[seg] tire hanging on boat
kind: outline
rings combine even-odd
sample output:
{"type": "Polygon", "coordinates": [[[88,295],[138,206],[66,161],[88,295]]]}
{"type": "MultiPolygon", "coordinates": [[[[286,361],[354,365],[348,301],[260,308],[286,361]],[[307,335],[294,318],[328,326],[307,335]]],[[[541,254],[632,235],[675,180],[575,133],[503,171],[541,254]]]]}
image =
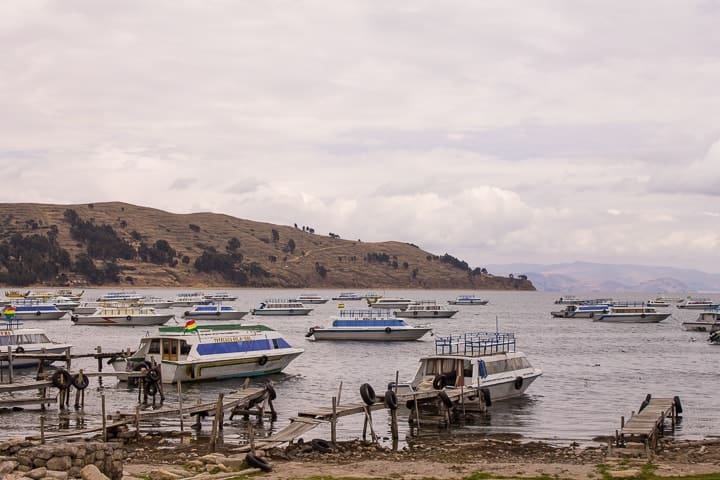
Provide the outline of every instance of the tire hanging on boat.
{"type": "Polygon", "coordinates": [[[132,320],[132,316],[128,315],[126,318],[127,321],[131,321],[132,320]]]}
{"type": "Polygon", "coordinates": [[[368,383],[363,383],[360,388],[360,394],[362,399],[366,405],[370,406],[374,404],[376,400],[376,396],[373,387],[368,383]]]}
{"type": "Polygon", "coordinates": [[[436,375],[433,380],[433,381],[432,385],[435,390],[442,390],[447,385],[447,381],[445,376],[443,375],[436,375]]]}
{"type": "Polygon", "coordinates": [[[258,359],[258,363],[260,366],[264,366],[268,361],[268,358],[265,354],[258,359]]]}
{"type": "Polygon", "coordinates": [[[21,354],[25,352],[25,350],[22,346],[18,346],[15,350],[16,355],[18,353],[20,353],[21,354]]]}
{"type": "Polygon", "coordinates": [[[492,404],[491,395],[489,389],[482,389],[481,392],[483,401],[486,407],[490,407],[492,404]]]}
{"type": "Polygon", "coordinates": [[[524,381],[523,377],[519,376],[515,379],[514,383],[514,387],[516,390],[520,390],[522,388],[524,381]]]}
{"type": "Polygon", "coordinates": [[[393,330],[389,327],[386,327],[384,331],[385,331],[386,334],[390,334],[392,331],[393,330]]]}

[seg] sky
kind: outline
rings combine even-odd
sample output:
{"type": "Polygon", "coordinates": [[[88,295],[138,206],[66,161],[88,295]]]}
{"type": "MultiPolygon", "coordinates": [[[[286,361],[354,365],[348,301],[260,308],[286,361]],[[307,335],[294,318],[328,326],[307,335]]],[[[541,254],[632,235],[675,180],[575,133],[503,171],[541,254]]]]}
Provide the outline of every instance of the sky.
{"type": "Polygon", "coordinates": [[[681,267],[720,272],[720,1],[608,0],[303,1],[179,0],[5,0],[0,3],[0,170],[4,177],[0,201],[69,204],[121,201],[178,213],[209,211],[269,223],[312,226],[316,232],[366,241],[405,241],[437,254],[449,253],[476,267],[500,263],[555,263],[583,261],[681,267]]]}

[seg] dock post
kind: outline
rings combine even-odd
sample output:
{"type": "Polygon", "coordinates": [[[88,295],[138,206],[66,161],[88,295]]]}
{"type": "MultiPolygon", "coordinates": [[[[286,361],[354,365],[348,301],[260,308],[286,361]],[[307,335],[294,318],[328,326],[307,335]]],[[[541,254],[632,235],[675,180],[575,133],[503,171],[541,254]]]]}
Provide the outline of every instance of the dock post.
{"type": "Polygon", "coordinates": [[[101,394],[101,408],[102,420],[103,438],[103,442],[107,442],[106,414],[105,397],[105,396],[104,391],[101,394]]]}
{"type": "Polygon", "coordinates": [[[336,404],[337,398],[332,396],[332,408],[331,431],[331,441],[334,445],[336,442],[336,433],[337,413],[337,402],[336,404]]]}
{"type": "Polygon", "coordinates": [[[45,444],[45,431],[44,433],[45,427],[45,416],[41,414],[40,421],[40,438],[41,444],[45,444]]]}
{"type": "MultiPolygon", "coordinates": [[[[377,440],[377,437],[375,433],[372,421],[371,410],[368,405],[363,405],[363,409],[365,413],[365,424],[369,424],[370,432],[372,441],[374,444],[377,440]]],[[[366,434],[366,430],[364,425],[363,434],[363,440],[365,440],[366,434]]]]}
{"type": "Polygon", "coordinates": [[[179,408],[180,430],[182,434],[184,432],[183,409],[182,396],[181,381],[178,380],[177,385],[178,400],[179,408]]]}
{"type": "Polygon", "coordinates": [[[219,437],[223,429],[224,417],[223,401],[224,397],[224,393],[219,393],[216,407],[216,411],[215,415],[218,420],[218,430],[217,432],[219,437]]]}
{"type": "Polygon", "coordinates": [[[623,416],[621,416],[621,428],[624,428],[625,424],[625,417],[623,416]]]}
{"type": "Polygon", "coordinates": [[[337,405],[340,405],[341,397],[343,382],[341,381],[339,385],[337,396],[337,405]]]}
{"type": "Polygon", "coordinates": [[[135,434],[136,439],[140,439],[140,409],[139,405],[135,405],[135,416],[134,420],[135,434]]]}
{"type": "Polygon", "coordinates": [[[9,382],[10,384],[14,383],[13,361],[13,357],[12,348],[11,346],[8,346],[8,376],[9,382]]]}
{"type": "Polygon", "coordinates": [[[416,420],[416,427],[419,435],[420,427],[419,405],[417,399],[417,396],[414,392],[413,396],[413,400],[416,420]]]}
{"type": "Polygon", "coordinates": [[[393,450],[396,451],[398,447],[399,434],[398,430],[397,409],[393,408],[394,409],[390,409],[391,419],[391,434],[393,445],[393,450]]]}
{"type": "Polygon", "coordinates": [[[248,440],[250,448],[250,453],[255,454],[254,432],[253,427],[253,425],[250,421],[248,424],[248,440]]]}

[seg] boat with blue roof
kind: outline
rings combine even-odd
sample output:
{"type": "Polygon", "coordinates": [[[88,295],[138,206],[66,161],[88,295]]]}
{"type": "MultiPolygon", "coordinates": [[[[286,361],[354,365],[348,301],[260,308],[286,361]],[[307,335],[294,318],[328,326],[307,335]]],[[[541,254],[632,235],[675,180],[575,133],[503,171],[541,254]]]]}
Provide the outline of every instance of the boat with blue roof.
{"type": "Polygon", "coordinates": [[[611,304],[573,304],[571,305],[567,305],[564,309],[556,311],[551,311],[551,316],[558,318],[593,318],[597,315],[608,313],[611,304]]]}
{"type": "Polygon", "coordinates": [[[314,308],[306,307],[303,303],[290,299],[267,299],[260,303],[259,308],[251,309],[250,313],[253,315],[258,315],[267,316],[271,315],[282,316],[308,315],[314,308]]]}
{"type": "Polygon", "coordinates": [[[432,331],[432,327],[426,325],[420,326],[411,325],[387,311],[377,310],[341,310],[338,316],[332,319],[332,323],[329,327],[319,326],[311,327],[306,334],[307,338],[314,340],[339,340],[374,341],[412,341],[417,340],[432,331]]]}
{"type": "MultiPolygon", "coordinates": [[[[140,370],[159,363],[162,383],[215,380],[239,377],[252,377],[279,373],[305,350],[291,346],[278,331],[264,325],[221,324],[215,325],[205,325],[189,323],[184,327],[160,327],[157,333],[141,338],[139,346],[134,353],[126,357],[112,359],[110,363],[117,372],[124,373],[140,370]],[[192,324],[195,328],[189,331],[188,324],[192,324]]],[[[127,375],[119,375],[120,380],[127,381],[127,375]]]]}
{"type": "Polygon", "coordinates": [[[17,320],[57,320],[63,317],[68,311],[60,310],[55,304],[47,303],[43,303],[27,300],[29,301],[22,301],[14,302],[10,305],[4,308],[5,313],[8,309],[12,308],[14,317],[17,320]]]}
{"type": "Polygon", "coordinates": [[[453,305],[487,305],[488,301],[474,295],[461,295],[452,300],[447,300],[448,304],[453,305]]]}

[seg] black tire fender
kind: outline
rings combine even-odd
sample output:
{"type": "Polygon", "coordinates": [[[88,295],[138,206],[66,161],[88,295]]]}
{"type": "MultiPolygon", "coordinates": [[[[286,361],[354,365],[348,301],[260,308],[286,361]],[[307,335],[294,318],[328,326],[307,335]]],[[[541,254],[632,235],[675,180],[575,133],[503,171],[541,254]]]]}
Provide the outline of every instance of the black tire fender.
{"type": "Polygon", "coordinates": [[[443,375],[436,375],[433,380],[432,384],[434,389],[437,390],[442,390],[447,384],[447,380],[445,376],[443,375]]]}
{"type": "Polygon", "coordinates": [[[272,465],[264,459],[255,455],[251,453],[246,453],[246,463],[250,466],[255,468],[259,468],[261,470],[265,472],[270,472],[272,469],[272,465]]]}
{"type": "Polygon", "coordinates": [[[153,382],[148,382],[144,384],[145,393],[151,396],[155,396],[156,395],[158,391],[158,387],[157,383],[153,382]]]}
{"type": "Polygon", "coordinates": [[[267,391],[269,400],[274,400],[277,398],[277,394],[274,388],[271,384],[267,384],[265,387],[266,391],[267,391]]]}
{"type": "Polygon", "coordinates": [[[520,390],[522,387],[524,383],[524,381],[523,377],[519,376],[515,379],[514,383],[514,387],[516,390],[520,390]]]}
{"type": "Polygon", "coordinates": [[[385,331],[386,334],[390,334],[392,331],[393,330],[389,327],[386,327],[384,331],[385,331]]]}
{"type": "Polygon", "coordinates": [[[268,362],[268,358],[267,355],[262,355],[258,360],[258,365],[263,366],[268,362]]]}
{"type": "Polygon", "coordinates": [[[396,410],[398,407],[398,399],[396,393],[392,390],[388,389],[385,393],[384,400],[384,404],[388,409],[392,410],[396,410]]]}
{"type": "Polygon", "coordinates": [[[79,320],[79,316],[77,315],[71,315],[71,321],[73,322],[77,322],[79,320]]]}
{"type": "Polygon", "coordinates": [[[61,390],[64,390],[70,387],[72,383],[72,379],[70,374],[67,370],[63,369],[59,369],[54,372],[51,378],[52,385],[61,390]]]}
{"type": "Polygon", "coordinates": [[[25,353],[25,349],[21,346],[19,346],[15,349],[15,353],[18,354],[20,354],[25,353]]]}
{"type": "Polygon", "coordinates": [[[149,371],[151,368],[150,364],[147,362],[143,361],[134,365],[132,369],[134,371],[140,371],[143,369],[145,369],[149,371]]]}
{"type": "Polygon", "coordinates": [[[370,406],[374,404],[376,400],[376,396],[373,387],[368,383],[363,383],[360,388],[360,394],[362,399],[366,405],[370,406]]]}
{"type": "Polygon", "coordinates": [[[185,311],[183,316],[185,317],[189,317],[190,315],[190,311],[185,311]]]}
{"type": "Polygon", "coordinates": [[[132,316],[130,315],[129,314],[126,318],[127,321],[131,321],[132,320],[132,316]]]}
{"type": "Polygon", "coordinates": [[[310,337],[314,335],[315,330],[312,326],[310,329],[309,327],[307,334],[306,332],[305,337],[309,338],[310,337]]]}
{"type": "Polygon", "coordinates": [[[219,311],[215,312],[215,314],[216,316],[220,316],[222,314],[220,313],[222,312],[219,311]]]}
{"type": "Polygon", "coordinates": [[[41,312],[40,311],[36,311],[35,314],[36,316],[40,316],[41,314],[41,312]]]}
{"type": "Polygon", "coordinates": [[[85,375],[76,374],[72,376],[72,386],[79,390],[83,390],[88,387],[89,383],[89,376],[85,375]]]}
{"type": "Polygon", "coordinates": [[[160,369],[159,371],[160,366],[156,366],[158,367],[150,368],[147,373],[147,378],[152,381],[157,383],[160,379],[161,375],[160,369]]]}
{"type": "Polygon", "coordinates": [[[322,439],[316,438],[311,440],[311,445],[313,449],[321,453],[328,453],[332,452],[333,448],[332,443],[322,439]]]}
{"type": "Polygon", "coordinates": [[[413,316],[415,316],[415,318],[418,314],[418,312],[417,311],[413,311],[413,316]]]}
{"type": "Polygon", "coordinates": [[[443,403],[447,408],[451,408],[453,406],[453,402],[449,397],[446,391],[442,390],[438,393],[438,396],[443,403]]]}

